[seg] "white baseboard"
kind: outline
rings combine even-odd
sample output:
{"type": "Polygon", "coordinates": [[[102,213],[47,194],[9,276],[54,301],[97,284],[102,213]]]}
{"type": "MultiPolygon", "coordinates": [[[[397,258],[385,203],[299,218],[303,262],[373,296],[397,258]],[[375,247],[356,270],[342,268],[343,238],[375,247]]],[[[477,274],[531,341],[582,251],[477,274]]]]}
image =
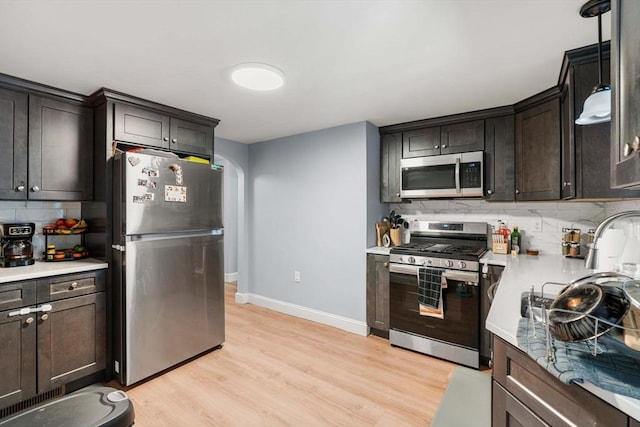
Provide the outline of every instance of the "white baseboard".
{"type": "Polygon", "coordinates": [[[369,333],[369,329],[366,323],[341,316],[281,301],[266,297],[248,293],[245,294],[235,293],[235,301],[240,304],[249,303],[286,314],[312,321],[334,327],[362,336],[367,336],[369,333]]]}
{"type": "Polygon", "coordinates": [[[239,273],[236,272],[232,273],[225,273],[224,276],[224,281],[227,282],[237,282],[238,274],[239,273]]]}

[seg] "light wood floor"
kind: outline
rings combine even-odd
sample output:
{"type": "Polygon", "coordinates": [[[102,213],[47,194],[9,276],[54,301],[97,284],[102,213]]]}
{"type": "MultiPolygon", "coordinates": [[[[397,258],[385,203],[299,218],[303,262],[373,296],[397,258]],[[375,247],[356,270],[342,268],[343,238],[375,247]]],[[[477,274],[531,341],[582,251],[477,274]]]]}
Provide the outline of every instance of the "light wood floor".
{"type": "Polygon", "coordinates": [[[140,385],[127,389],[136,412],[136,427],[161,426],[429,426],[456,365],[451,363],[390,346],[387,340],[373,336],[363,337],[337,329],[247,304],[239,305],[234,302],[235,284],[226,284],[226,341],[223,347],[140,385]]]}

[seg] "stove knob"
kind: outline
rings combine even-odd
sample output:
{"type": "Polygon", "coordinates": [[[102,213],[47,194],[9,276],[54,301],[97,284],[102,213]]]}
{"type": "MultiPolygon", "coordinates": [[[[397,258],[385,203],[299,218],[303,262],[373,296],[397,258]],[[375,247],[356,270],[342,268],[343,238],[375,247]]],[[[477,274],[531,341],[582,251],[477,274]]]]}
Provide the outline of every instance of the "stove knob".
{"type": "Polygon", "coordinates": [[[430,265],[434,264],[433,263],[433,260],[431,259],[427,259],[425,263],[425,264],[430,265]]]}
{"type": "Polygon", "coordinates": [[[408,262],[411,264],[414,264],[415,262],[415,258],[413,256],[409,256],[408,258],[408,262]]]}
{"type": "Polygon", "coordinates": [[[445,266],[448,267],[448,268],[453,266],[453,262],[450,260],[445,260],[444,263],[445,266]]]}
{"type": "Polygon", "coordinates": [[[466,263],[464,261],[460,261],[458,262],[458,266],[461,270],[462,269],[466,268],[466,263]]]}

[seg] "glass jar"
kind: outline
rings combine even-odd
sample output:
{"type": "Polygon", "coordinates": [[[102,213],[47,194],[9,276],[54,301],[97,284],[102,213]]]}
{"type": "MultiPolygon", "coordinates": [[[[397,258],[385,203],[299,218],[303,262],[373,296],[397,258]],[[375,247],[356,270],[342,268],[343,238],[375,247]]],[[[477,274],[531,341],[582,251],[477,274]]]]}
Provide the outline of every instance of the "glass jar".
{"type": "Polygon", "coordinates": [[[579,229],[573,229],[571,232],[571,242],[576,243],[580,243],[581,237],[581,230],[579,229]]]}
{"type": "Polygon", "coordinates": [[[570,249],[570,243],[566,241],[563,241],[562,244],[562,255],[565,256],[569,255],[570,249]]]}
{"type": "Polygon", "coordinates": [[[581,255],[580,254],[580,243],[570,243],[569,251],[569,255],[573,257],[581,255]]]}

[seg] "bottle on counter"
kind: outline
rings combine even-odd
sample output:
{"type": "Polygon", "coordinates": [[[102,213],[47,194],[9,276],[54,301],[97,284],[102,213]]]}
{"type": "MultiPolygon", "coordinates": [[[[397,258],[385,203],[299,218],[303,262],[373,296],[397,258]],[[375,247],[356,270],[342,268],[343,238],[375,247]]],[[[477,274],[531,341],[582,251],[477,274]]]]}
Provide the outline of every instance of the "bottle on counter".
{"type": "Polygon", "coordinates": [[[520,234],[518,226],[514,225],[513,227],[513,231],[511,233],[511,249],[513,253],[514,251],[516,255],[520,253],[521,241],[521,234],[520,234]]]}

